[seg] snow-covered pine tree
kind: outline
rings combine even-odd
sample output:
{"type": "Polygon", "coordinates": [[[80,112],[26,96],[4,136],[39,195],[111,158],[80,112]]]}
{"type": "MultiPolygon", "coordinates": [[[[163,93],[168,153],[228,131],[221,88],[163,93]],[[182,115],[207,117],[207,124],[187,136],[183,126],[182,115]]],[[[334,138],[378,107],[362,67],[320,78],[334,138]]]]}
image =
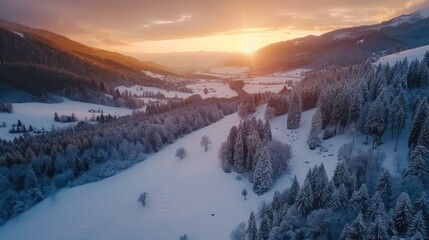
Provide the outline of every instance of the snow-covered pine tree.
{"type": "Polygon", "coordinates": [[[429,82],[429,70],[428,65],[425,59],[423,59],[420,62],[417,72],[417,87],[422,88],[424,88],[428,86],[429,82]]]}
{"type": "Polygon", "coordinates": [[[308,138],[307,143],[308,144],[310,149],[312,150],[320,146],[321,142],[319,135],[322,130],[323,121],[322,116],[320,109],[317,109],[315,113],[312,118],[310,133],[308,138]]]}
{"type": "Polygon", "coordinates": [[[382,172],[378,180],[378,181],[376,189],[380,194],[383,201],[386,206],[388,206],[390,203],[392,199],[392,186],[393,184],[391,180],[390,173],[386,170],[382,172]]]}
{"type": "Polygon", "coordinates": [[[416,176],[420,177],[421,176],[425,176],[429,175],[429,167],[425,158],[425,156],[429,151],[427,148],[421,145],[417,145],[414,150],[411,156],[410,163],[407,171],[405,175],[406,176],[416,176]]]}
{"type": "Polygon", "coordinates": [[[253,212],[254,211],[252,211],[249,218],[247,226],[247,239],[250,240],[258,240],[258,232],[256,220],[255,216],[253,212]]]}
{"type": "Polygon", "coordinates": [[[365,184],[362,184],[359,190],[355,190],[353,193],[351,199],[350,197],[350,202],[356,205],[357,207],[363,215],[364,216],[366,216],[368,212],[369,208],[369,195],[365,184]]]}
{"type": "Polygon", "coordinates": [[[426,228],[426,236],[428,236],[429,238],[429,202],[426,196],[426,193],[423,191],[421,195],[416,201],[414,204],[414,212],[418,212],[421,211],[426,224],[425,226],[426,228]]]}
{"type": "Polygon", "coordinates": [[[373,150],[381,143],[381,139],[386,129],[388,122],[388,116],[389,112],[387,99],[388,99],[387,95],[387,91],[383,91],[371,105],[368,113],[367,120],[365,125],[366,131],[374,137],[373,144],[373,150]]]}
{"type": "Polygon", "coordinates": [[[290,205],[292,205],[295,201],[297,195],[300,191],[300,186],[298,181],[296,175],[295,175],[292,181],[291,187],[289,189],[289,195],[288,193],[287,203],[290,205]]]}
{"type": "Polygon", "coordinates": [[[417,144],[425,147],[429,149],[429,118],[427,118],[423,126],[422,125],[422,130],[419,136],[417,144]]]}
{"type": "Polygon", "coordinates": [[[266,120],[265,125],[264,123],[264,128],[263,139],[266,140],[270,141],[272,140],[272,136],[271,127],[269,120],[266,120]]]}
{"type": "Polygon", "coordinates": [[[345,209],[348,205],[348,193],[346,187],[345,188],[344,184],[341,184],[339,188],[336,188],[332,194],[328,203],[328,207],[335,211],[341,211],[345,209]]]}
{"type": "Polygon", "coordinates": [[[255,167],[254,174],[253,184],[254,184],[253,188],[254,192],[260,195],[264,193],[269,190],[272,184],[273,179],[272,178],[273,173],[269,151],[267,144],[263,144],[263,145],[256,154],[255,158],[257,162],[255,167]]]}
{"type": "Polygon", "coordinates": [[[363,219],[362,214],[359,214],[353,222],[344,228],[342,234],[341,232],[342,238],[339,239],[350,240],[366,240],[367,238],[367,228],[363,219]]]}
{"type": "Polygon", "coordinates": [[[245,164],[244,145],[244,134],[242,128],[239,129],[237,137],[234,146],[234,153],[233,158],[234,168],[237,173],[243,173],[245,169],[245,164]]]}
{"type": "Polygon", "coordinates": [[[426,98],[425,98],[419,102],[416,112],[414,116],[412,125],[411,130],[408,141],[408,147],[409,147],[413,148],[417,143],[421,132],[422,132],[424,124],[428,118],[429,111],[429,107],[426,98]]]}
{"type": "Polygon", "coordinates": [[[311,187],[311,183],[306,179],[304,182],[303,186],[300,191],[297,195],[294,203],[296,208],[304,215],[308,214],[309,213],[313,210],[314,205],[314,201],[313,192],[311,187]]]}
{"type": "Polygon", "coordinates": [[[249,171],[253,170],[256,165],[256,160],[255,155],[258,150],[261,146],[261,140],[258,133],[255,129],[251,129],[247,137],[246,138],[247,154],[245,162],[245,166],[248,171],[249,171]]]}
{"type": "Polygon", "coordinates": [[[294,92],[291,99],[290,107],[288,112],[287,123],[287,128],[290,129],[295,129],[299,128],[301,118],[302,110],[302,101],[301,94],[297,92],[294,92]]]}
{"type": "Polygon", "coordinates": [[[271,226],[269,217],[267,212],[264,212],[260,218],[260,225],[258,233],[259,238],[257,239],[260,240],[268,240],[270,232],[271,226]]]}
{"type": "Polygon", "coordinates": [[[388,238],[386,228],[386,223],[383,222],[378,220],[374,220],[376,221],[370,223],[370,225],[368,229],[367,239],[372,240],[387,240],[388,238]]]}
{"type": "Polygon", "coordinates": [[[413,216],[412,218],[413,212],[413,211],[409,196],[407,193],[403,192],[404,193],[401,193],[397,200],[396,204],[394,208],[394,213],[393,217],[394,223],[396,230],[400,236],[406,236],[407,232],[409,229],[412,222],[413,216]]]}
{"type": "Polygon", "coordinates": [[[377,191],[376,191],[370,200],[369,205],[369,219],[373,220],[374,221],[381,221],[386,224],[387,222],[387,215],[383,201],[379,192],[377,191]]]}
{"type": "Polygon", "coordinates": [[[422,240],[423,239],[427,239],[427,233],[426,224],[425,220],[423,216],[423,212],[422,211],[418,211],[413,217],[413,219],[409,228],[408,236],[420,236],[422,240]]]}

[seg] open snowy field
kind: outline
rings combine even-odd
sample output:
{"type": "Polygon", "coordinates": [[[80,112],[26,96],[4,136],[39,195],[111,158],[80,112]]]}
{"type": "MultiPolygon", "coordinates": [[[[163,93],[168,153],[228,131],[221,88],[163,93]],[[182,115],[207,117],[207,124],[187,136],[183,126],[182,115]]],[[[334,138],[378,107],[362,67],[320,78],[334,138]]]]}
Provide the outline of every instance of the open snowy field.
{"type": "Polygon", "coordinates": [[[270,92],[277,93],[283,89],[286,85],[284,84],[261,85],[257,84],[245,84],[244,88],[243,88],[246,92],[251,94],[261,92],[270,92]]]}
{"type": "Polygon", "coordinates": [[[13,113],[8,113],[0,112],[0,124],[6,122],[7,128],[0,128],[0,138],[8,140],[12,140],[14,138],[19,136],[21,134],[10,134],[9,131],[13,123],[16,124],[18,119],[28,128],[29,124],[36,130],[42,130],[42,128],[49,131],[52,127],[59,128],[68,127],[77,123],[62,123],[54,121],[54,113],[57,112],[59,116],[64,115],[71,115],[73,112],[79,120],[89,119],[94,115],[99,115],[99,113],[92,113],[87,110],[91,109],[98,110],[98,109],[103,110],[103,114],[105,115],[109,114],[113,116],[122,116],[132,114],[132,109],[114,107],[74,101],[64,98],[64,101],[60,103],[40,103],[36,102],[26,103],[13,103],[13,113]]]}
{"type": "Polygon", "coordinates": [[[218,98],[229,98],[237,96],[237,94],[234,90],[230,89],[229,85],[224,83],[225,82],[217,81],[206,81],[202,80],[198,82],[193,84],[189,84],[185,87],[192,89],[194,94],[198,94],[203,98],[217,97],[218,98]],[[207,94],[204,94],[204,88],[207,88],[208,92],[207,94]]]}
{"type": "Polygon", "coordinates": [[[408,62],[410,62],[416,59],[420,61],[424,56],[427,51],[429,51],[429,45],[403,51],[382,57],[375,63],[378,64],[380,63],[383,64],[389,63],[390,66],[394,65],[397,61],[401,61],[407,57],[408,62]]]}
{"type": "MultiPolygon", "coordinates": [[[[256,211],[261,202],[271,200],[275,190],[283,190],[289,186],[295,173],[302,184],[309,167],[323,163],[329,177],[331,177],[337,162],[336,153],[343,144],[352,141],[351,135],[344,134],[322,142],[327,151],[309,150],[306,142],[310,129],[311,118],[315,110],[310,110],[303,113],[300,128],[295,130],[286,130],[286,114],[271,120],[273,138],[292,145],[293,155],[289,163],[288,172],[275,182],[271,190],[261,196],[254,195],[252,186],[246,179],[236,180],[237,173],[226,174],[221,169],[218,158],[218,149],[227,136],[230,128],[241,121],[235,113],[209,126],[185,136],[139,164],[112,177],[96,182],[61,191],[53,198],[46,199],[31,209],[0,227],[0,239],[42,239],[46,240],[107,239],[176,239],[185,233],[192,239],[203,239],[210,240],[227,239],[233,228],[243,221],[247,221],[250,211],[256,211]],[[207,153],[199,145],[200,138],[204,135],[209,136],[213,144],[207,153]],[[183,146],[187,151],[187,158],[180,160],[174,157],[176,149],[183,146]],[[147,206],[143,207],[136,199],[144,191],[148,192],[147,206]],[[245,202],[240,193],[243,188],[248,189],[248,198],[245,202]]],[[[259,118],[263,117],[266,106],[260,106],[254,115],[259,118]]],[[[368,148],[367,144],[362,146],[363,135],[355,139],[356,146],[368,148]]],[[[389,150],[391,146],[388,141],[381,149],[389,150]]],[[[392,153],[386,162],[391,164],[392,153]]],[[[400,144],[405,144],[402,138],[400,144]]]]}
{"type": "Polygon", "coordinates": [[[117,87],[116,89],[118,89],[120,93],[122,93],[126,91],[131,92],[131,94],[135,94],[139,96],[145,92],[161,93],[165,95],[168,98],[176,98],[174,97],[182,98],[186,98],[193,95],[189,93],[185,93],[177,91],[172,91],[155,87],[150,87],[138,85],[134,85],[130,87],[122,86],[117,87]]]}

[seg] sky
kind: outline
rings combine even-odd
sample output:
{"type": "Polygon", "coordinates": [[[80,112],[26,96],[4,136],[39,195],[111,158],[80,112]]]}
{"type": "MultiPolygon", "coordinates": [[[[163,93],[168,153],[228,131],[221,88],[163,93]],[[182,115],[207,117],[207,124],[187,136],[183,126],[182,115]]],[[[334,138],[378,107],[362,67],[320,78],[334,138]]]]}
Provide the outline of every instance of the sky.
{"type": "Polygon", "coordinates": [[[208,51],[241,52],[250,53],[268,44],[308,35],[319,35],[325,32],[339,28],[378,23],[399,15],[409,13],[429,5],[429,0],[301,0],[297,1],[285,0],[119,0],[0,0],[0,18],[30,26],[49,30],[90,46],[127,53],[146,53],[208,51]]]}

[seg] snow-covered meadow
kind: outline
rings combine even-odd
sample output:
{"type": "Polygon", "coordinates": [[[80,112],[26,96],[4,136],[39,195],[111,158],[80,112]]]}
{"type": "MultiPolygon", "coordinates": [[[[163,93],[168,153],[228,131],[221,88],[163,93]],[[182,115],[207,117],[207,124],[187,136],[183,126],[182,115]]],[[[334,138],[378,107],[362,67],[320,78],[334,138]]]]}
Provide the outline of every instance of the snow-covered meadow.
{"type": "Polygon", "coordinates": [[[13,124],[16,124],[18,120],[19,120],[28,127],[30,124],[36,130],[42,130],[42,128],[48,131],[53,127],[60,128],[68,127],[77,123],[62,123],[54,121],[54,113],[57,112],[59,116],[64,115],[71,115],[73,112],[79,120],[88,120],[93,116],[99,115],[101,113],[93,113],[88,111],[91,109],[96,110],[101,109],[104,115],[121,116],[132,114],[132,110],[127,108],[112,107],[88,103],[74,101],[64,98],[62,103],[40,103],[36,102],[24,103],[13,103],[13,113],[8,113],[0,112],[0,124],[5,122],[7,126],[0,128],[0,138],[8,140],[12,140],[14,138],[19,136],[21,134],[10,134],[9,130],[13,124]]]}
{"type": "Polygon", "coordinates": [[[389,63],[389,65],[393,65],[398,61],[404,60],[406,57],[409,63],[410,62],[416,59],[420,61],[424,56],[427,51],[429,51],[429,45],[425,45],[427,46],[424,46],[407,50],[396,53],[382,57],[378,60],[376,64],[380,63],[383,64],[389,63]]]}

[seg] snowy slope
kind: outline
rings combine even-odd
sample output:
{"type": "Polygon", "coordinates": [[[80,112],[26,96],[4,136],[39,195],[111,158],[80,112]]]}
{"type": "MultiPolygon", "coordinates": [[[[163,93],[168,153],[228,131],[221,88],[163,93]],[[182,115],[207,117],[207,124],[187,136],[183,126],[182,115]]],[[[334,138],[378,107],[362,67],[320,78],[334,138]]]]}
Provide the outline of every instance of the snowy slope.
{"type": "Polygon", "coordinates": [[[429,52],[429,45],[425,45],[427,46],[424,46],[408,50],[393,54],[385,56],[379,59],[379,60],[376,64],[380,63],[384,64],[389,63],[389,65],[393,65],[398,61],[405,59],[406,56],[409,63],[411,61],[416,59],[420,60],[423,59],[424,55],[428,50],[429,52]]]}
{"type": "Polygon", "coordinates": [[[31,125],[36,129],[40,130],[43,128],[46,130],[50,130],[53,126],[57,128],[61,128],[76,124],[77,123],[60,123],[54,121],[54,113],[57,112],[59,116],[64,115],[71,115],[73,112],[79,120],[89,119],[94,115],[99,115],[99,113],[94,113],[88,112],[89,109],[102,110],[104,115],[121,116],[132,114],[132,109],[114,107],[74,101],[64,98],[62,103],[39,103],[35,102],[27,103],[13,103],[13,113],[8,113],[0,112],[0,124],[6,121],[7,127],[5,128],[0,128],[0,138],[10,140],[20,135],[18,134],[9,134],[9,130],[13,124],[16,124],[18,119],[27,126],[31,125]]]}
{"type": "MultiPolygon", "coordinates": [[[[218,158],[218,149],[227,136],[231,126],[238,124],[240,120],[236,114],[230,115],[211,125],[186,136],[139,164],[114,176],[101,181],[65,190],[57,194],[54,199],[46,199],[25,213],[0,227],[0,240],[16,239],[60,239],[64,240],[87,239],[125,239],[129,240],[140,239],[176,239],[185,232],[192,239],[201,239],[210,240],[227,239],[233,228],[243,221],[247,221],[250,211],[255,211],[263,200],[271,200],[275,190],[283,190],[289,186],[295,173],[302,185],[308,169],[316,164],[323,163],[329,177],[331,177],[337,162],[336,153],[343,144],[352,141],[351,134],[344,134],[322,142],[327,151],[309,150],[306,142],[310,129],[311,118],[315,110],[310,110],[303,113],[300,128],[295,130],[286,130],[286,115],[274,118],[271,122],[273,138],[292,145],[293,156],[288,167],[288,173],[279,178],[270,191],[262,196],[257,196],[251,191],[252,186],[245,178],[240,181],[235,179],[236,173],[227,174],[222,171],[218,158]],[[208,135],[213,143],[209,151],[205,153],[199,145],[199,141],[202,135],[208,135]],[[174,157],[175,152],[178,147],[185,147],[188,155],[185,159],[179,160],[174,157]],[[135,200],[142,191],[148,192],[147,206],[143,207],[135,200]],[[249,193],[247,201],[243,201],[241,194],[242,188],[247,188],[249,193]]],[[[393,153],[393,142],[386,136],[385,143],[379,148],[388,151],[386,163],[390,168],[395,167],[392,159],[403,156],[405,152],[393,153]]],[[[362,145],[365,136],[358,136],[355,140],[356,146],[368,148],[368,145],[362,145]]],[[[260,106],[254,115],[260,118],[264,115],[265,106],[260,106]]],[[[406,140],[404,136],[400,142],[400,146],[406,146],[406,140]]]]}

